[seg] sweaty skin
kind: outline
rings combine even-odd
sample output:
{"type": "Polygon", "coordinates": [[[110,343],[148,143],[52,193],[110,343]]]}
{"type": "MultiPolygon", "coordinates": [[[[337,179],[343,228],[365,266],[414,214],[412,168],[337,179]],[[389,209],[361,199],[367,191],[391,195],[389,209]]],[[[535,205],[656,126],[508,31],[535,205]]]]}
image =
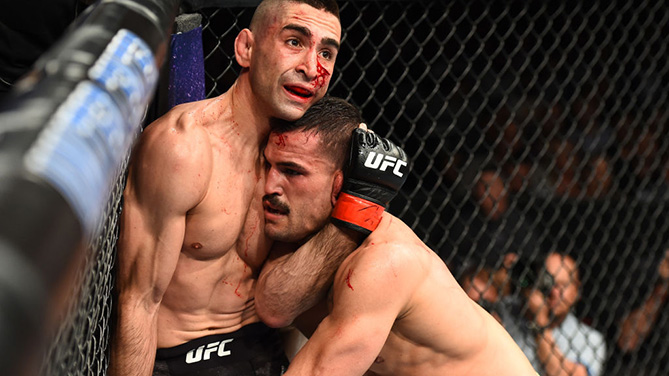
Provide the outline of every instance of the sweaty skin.
{"type": "Polygon", "coordinates": [[[245,28],[235,40],[235,56],[242,69],[239,78],[228,92],[216,98],[178,106],[147,127],[134,150],[125,189],[118,247],[118,324],[112,342],[110,375],[151,375],[157,348],[173,347],[207,335],[232,332],[248,324],[260,321],[255,305],[254,290],[260,268],[268,254],[270,245],[264,234],[262,198],[263,190],[263,168],[262,149],[269,133],[271,118],[294,120],[326,93],[329,81],[317,67],[333,71],[341,31],[338,18],[334,15],[301,3],[281,2],[272,5],[255,24],[254,31],[245,28]]]}
{"type": "Polygon", "coordinates": [[[441,375],[455,375],[536,376],[535,372],[527,359],[509,335],[497,321],[467,296],[439,257],[417,238],[413,231],[400,220],[385,212],[378,228],[343,262],[336,274],[329,306],[329,313],[293,361],[286,375],[408,375],[434,376],[441,375]]]}
{"type": "MultiPolygon", "coordinates": [[[[158,348],[171,347],[204,335],[228,332],[258,320],[253,308],[253,291],[254,279],[268,252],[269,244],[262,235],[263,229],[257,202],[253,205],[256,190],[261,179],[262,162],[254,146],[261,134],[242,135],[226,102],[229,97],[223,96],[217,100],[205,102],[203,107],[185,111],[176,128],[184,127],[178,133],[184,139],[200,137],[203,148],[211,151],[188,173],[194,176],[193,186],[198,179],[207,182],[207,188],[196,206],[187,213],[185,220],[185,231],[178,260],[162,300],[158,316],[158,348]],[[223,112],[207,120],[207,113],[221,108],[223,112]],[[229,128],[216,127],[222,123],[231,124],[229,128]]],[[[165,279],[169,274],[165,270],[165,279]]]]}
{"type": "MultiPolygon", "coordinates": [[[[263,235],[262,220],[258,204],[252,205],[257,187],[261,181],[262,165],[257,145],[264,134],[255,128],[241,129],[233,117],[230,93],[214,99],[183,105],[147,128],[138,146],[136,158],[141,162],[131,166],[124,196],[124,207],[119,244],[123,253],[119,256],[121,301],[140,301],[144,306],[124,305],[121,314],[133,315],[132,308],[155,312],[157,335],[153,350],[159,347],[172,347],[203,335],[230,332],[257,320],[253,307],[252,290],[255,276],[268,252],[269,244],[263,235]]],[[[145,330],[143,320],[129,318],[124,323],[137,326],[136,331],[145,330]]]]}

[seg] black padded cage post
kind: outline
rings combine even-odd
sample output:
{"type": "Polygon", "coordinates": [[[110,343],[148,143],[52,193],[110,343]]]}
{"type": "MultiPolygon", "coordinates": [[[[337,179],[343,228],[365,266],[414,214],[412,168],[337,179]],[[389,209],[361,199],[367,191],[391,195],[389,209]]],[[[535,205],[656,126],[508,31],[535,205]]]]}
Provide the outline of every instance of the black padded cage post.
{"type": "MultiPolygon", "coordinates": [[[[47,374],[103,374],[105,370],[105,351],[109,313],[110,280],[95,281],[97,288],[89,289],[80,287],[90,279],[91,266],[99,256],[95,245],[112,225],[106,214],[116,206],[120,195],[111,194],[134,141],[147,105],[153,94],[173,20],[180,6],[178,0],[99,1],[79,17],[66,35],[37,61],[30,73],[17,83],[0,108],[0,249],[0,369],[9,374],[30,373],[39,367],[43,341],[55,331],[63,334],[70,327],[69,336],[85,335],[70,344],[90,349],[83,355],[71,354],[62,342],[50,356],[61,357],[56,368],[45,367],[47,374]],[[67,307],[89,299],[97,301],[78,319],[67,307]],[[86,369],[95,361],[95,369],[86,369]]],[[[114,260],[106,258],[103,266],[110,268],[114,260]]]]}

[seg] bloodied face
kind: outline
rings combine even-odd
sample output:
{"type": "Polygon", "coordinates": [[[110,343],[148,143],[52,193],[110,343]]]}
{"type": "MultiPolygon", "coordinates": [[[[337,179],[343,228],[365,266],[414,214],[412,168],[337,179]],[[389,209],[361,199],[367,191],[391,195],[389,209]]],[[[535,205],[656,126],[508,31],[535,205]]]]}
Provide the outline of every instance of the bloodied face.
{"type": "Polygon", "coordinates": [[[324,96],[328,87],[339,47],[341,28],[338,18],[332,14],[301,3],[285,2],[263,17],[262,26],[253,30],[253,44],[249,70],[253,93],[268,111],[270,116],[288,120],[295,120],[303,115],[310,106],[324,96]]]}
{"type": "Polygon", "coordinates": [[[342,173],[333,158],[324,153],[320,141],[320,137],[312,132],[293,131],[281,134],[272,133],[265,151],[266,171],[265,195],[263,199],[266,235],[275,240],[289,242],[299,242],[322,227],[327,223],[341,185],[342,173]]]}

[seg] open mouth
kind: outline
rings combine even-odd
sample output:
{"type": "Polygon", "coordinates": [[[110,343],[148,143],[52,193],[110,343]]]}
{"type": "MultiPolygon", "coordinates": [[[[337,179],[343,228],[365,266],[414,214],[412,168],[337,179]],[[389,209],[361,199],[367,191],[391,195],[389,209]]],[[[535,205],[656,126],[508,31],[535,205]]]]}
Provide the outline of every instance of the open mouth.
{"type": "Polygon", "coordinates": [[[285,89],[289,92],[299,97],[307,99],[308,98],[312,97],[314,94],[309,90],[301,87],[295,86],[284,86],[285,89]]]}

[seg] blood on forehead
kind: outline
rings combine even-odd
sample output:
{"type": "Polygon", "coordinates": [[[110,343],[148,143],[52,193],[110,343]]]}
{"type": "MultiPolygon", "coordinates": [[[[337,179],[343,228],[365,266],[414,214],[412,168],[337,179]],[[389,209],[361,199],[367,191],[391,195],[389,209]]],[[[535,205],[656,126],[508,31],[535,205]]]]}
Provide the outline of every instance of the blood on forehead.
{"type": "Polygon", "coordinates": [[[273,132],[270,136],[269,143],[276,145],[277,149],[294,148],[304,148],[311,149],[320,147],[319,139],[315,139],[316,144],[309,144],[316,135],[315,131],[309,131],[297,130],[295,131],[290,131],[283,133],[277,133],[273,132]]]}
{"type": "Polygon", "coordinates": [[[280,148],[285,148],[286,146],[286,140],[287,136],[285,136],[282,134],[277,134],[279,135],[274,135],[274,143],[280,148]]]}

